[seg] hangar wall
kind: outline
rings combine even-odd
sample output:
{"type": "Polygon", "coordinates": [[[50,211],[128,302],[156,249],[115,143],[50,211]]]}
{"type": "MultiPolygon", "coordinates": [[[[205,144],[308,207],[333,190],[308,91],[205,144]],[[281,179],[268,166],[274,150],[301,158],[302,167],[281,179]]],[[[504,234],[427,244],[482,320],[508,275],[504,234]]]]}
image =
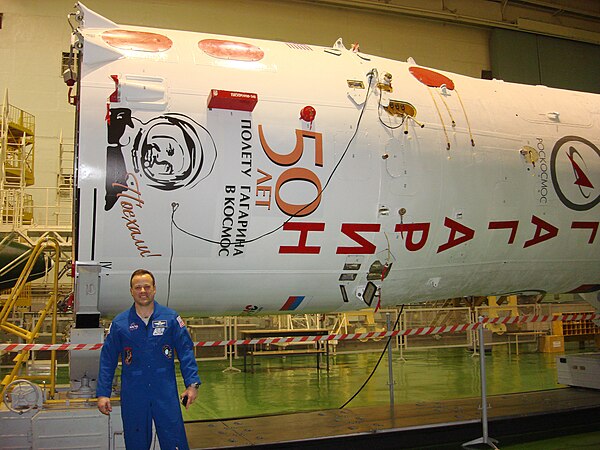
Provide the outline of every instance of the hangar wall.
{"type": "Polygon", "coordinates": [[[491,33],[490,45],[493,77],[507,81],[530,84],[540,84],[552,87],[590,92],[600,93],[600,77],[596,76],[600,71],[600,46],[582,42],[578,42],[508,30],[494,29],[491,33]]]}

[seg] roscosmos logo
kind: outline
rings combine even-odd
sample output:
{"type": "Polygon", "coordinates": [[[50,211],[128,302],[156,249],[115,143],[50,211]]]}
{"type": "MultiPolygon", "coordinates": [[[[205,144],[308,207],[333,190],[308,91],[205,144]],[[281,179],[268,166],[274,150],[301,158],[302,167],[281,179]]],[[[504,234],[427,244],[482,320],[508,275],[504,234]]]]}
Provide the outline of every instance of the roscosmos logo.
{"type": "Polygon", "coordinates": [[[600,150],[596,145],[584,138],[576,136],[565,136],[556,142],[551,155],[551,172],[552,182],[558,197],[564,205],[573,210],[582,211],[590,210],[600,202],[600,150]]]}

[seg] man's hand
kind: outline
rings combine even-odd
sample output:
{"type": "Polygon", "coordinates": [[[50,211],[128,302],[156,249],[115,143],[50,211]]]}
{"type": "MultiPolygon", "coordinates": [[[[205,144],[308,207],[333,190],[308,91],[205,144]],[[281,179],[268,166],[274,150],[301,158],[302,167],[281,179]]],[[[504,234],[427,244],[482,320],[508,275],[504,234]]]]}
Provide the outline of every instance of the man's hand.
{"type": "Polygon", "coordinates": [[[112,407],[110,402],[110,398],[100,396],[102,397],[98,397],[97,407],[100,412],[106,415],[109,415],[112,411],[112,407]]]}
{"type": "Polygon", "coordinates": [[[197,397],[198,393],[198,389],[193,385],[190,385],[181,395],[181,397],[182,401],[184,397],[187,396],[187,402],[185,405],[186,410],[189,409],[190,405],[194,402],[197,397]]]}

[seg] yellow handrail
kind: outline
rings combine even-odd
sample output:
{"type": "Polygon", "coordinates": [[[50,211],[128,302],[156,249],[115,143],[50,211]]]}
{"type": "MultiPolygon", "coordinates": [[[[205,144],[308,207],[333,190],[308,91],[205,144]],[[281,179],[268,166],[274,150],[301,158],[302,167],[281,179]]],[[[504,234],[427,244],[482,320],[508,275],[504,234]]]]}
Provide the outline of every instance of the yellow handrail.
{"type": "MultiPolygon", "coordinates": [[[[27,262],[0,313],[0,329],[24,339],[27,344],[32,344],[38,334],[49,311],[52,315],[52,344],[56,344],[58,279],[60,258],[60,244],[54,237],[46,236],[39,239],[30,254],[27,262]],[[39,256],[50,249],[54,249],[54,262],[53,291],[42,310],[32,330],[29,331],[8,321],[9,316],[15,305],[39,256]]],[[[6,387],[17,377],[21,366],[28,358],[29,351],[21,351],[15,359],[15,365],[10,373],[0,383],[2,387],[1,395],[4,396],[6,387]]],[[[50,361],[50,398],[54,398],[56,382],[56,351],[52,349],[50,361]]]]}

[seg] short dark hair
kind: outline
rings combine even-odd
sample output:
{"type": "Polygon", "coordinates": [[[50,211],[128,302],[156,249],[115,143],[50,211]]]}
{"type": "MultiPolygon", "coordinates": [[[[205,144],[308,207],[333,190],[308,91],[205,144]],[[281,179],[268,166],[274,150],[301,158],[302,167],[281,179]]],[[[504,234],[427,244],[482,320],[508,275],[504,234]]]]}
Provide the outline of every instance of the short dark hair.
{"type": "Polygon", "coordinates": [[[153,286],[155,286],[155,278],[153,274],[149,271],[145,269],[136,269],[132,274],[130,278],[130,287],[134,287],[132,286],[133,278],[136,276],[145,275],[149,275],[152,279],[153,286]]]}

